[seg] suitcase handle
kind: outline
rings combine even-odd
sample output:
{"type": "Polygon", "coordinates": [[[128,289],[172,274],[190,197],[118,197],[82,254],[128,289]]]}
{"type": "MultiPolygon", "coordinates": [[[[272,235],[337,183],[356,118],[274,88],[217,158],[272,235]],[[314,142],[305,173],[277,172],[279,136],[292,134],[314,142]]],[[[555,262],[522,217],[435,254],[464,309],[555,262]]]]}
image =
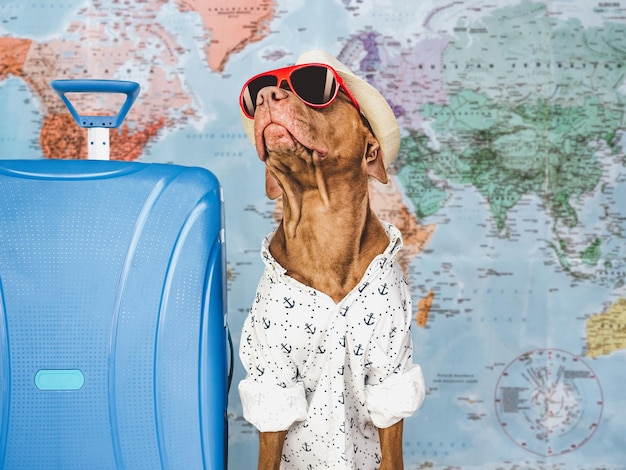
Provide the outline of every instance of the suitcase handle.
{"type": "Polygon", "coordinates": [[[133,104],[139,93],[140,87],[138,83],[130,81],[93,79],[79,79],[73,80],[53,80],[50,84],[63,101],[79,126],[85,128],[114,128],[119,127],[133,104]],[[126,99],[116,116],[83,116],[78,113],[65,94],[72,92],[103,93],[118,93],[126,95],[126,99]]]}

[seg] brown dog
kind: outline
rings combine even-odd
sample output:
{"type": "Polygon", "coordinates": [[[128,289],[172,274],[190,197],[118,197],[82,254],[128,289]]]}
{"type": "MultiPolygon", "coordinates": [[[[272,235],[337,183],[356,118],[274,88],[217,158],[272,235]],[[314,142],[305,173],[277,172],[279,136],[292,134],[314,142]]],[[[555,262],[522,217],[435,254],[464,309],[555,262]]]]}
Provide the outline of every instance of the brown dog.
{"type": "MultiPolygon", "coordinates": [[[[242,334],[242,358],[249,377],[240,384],[244,415],[260,429],[259,468],[359,468],[402,469],[402,418],[409,415],[421,404],[424,389],[419,366],[411,364],[410,321],[410,300],[406,283],[398,282],[398,311],[405,312],[396,320],[405,338],[396,345],[394,368],[404,374],[410,410],[391,412],[393,424],[383,427],[376,426],[379,442],[372,451],[365,450],[372,435],[367,432],[349,437],[338,447],[334,431],[310,433],[306,428],[317,424],[315,409],[324,410],[328,402],[339,401],[343,406],[346,396],[353,396],[357,419],[367,421],[367,371],[374,359],[358,363],[364,371],[354,372],[361,350],[366,351],[365,357],[375,356],[377,347],[368,347],[353,330],[366,327],[368,310],[358,316],[358,325],[351,325],[349,319],[342,328],[335,319],[356,311],[353,305],[359,292],[363,304],[370,282],[363,279],[375,259],[393,258],[389,231],[370,209],[368,189],[370,177],[387,183],[386,164],[380,142],[346,86],[329,105],[314,108],[283,83],[261,88],[255,96],[253,139],[259,156],[266,166],[266,191],[270,198],[283,197],[283,220],[267,242],[266,262],[270,272],[277,269],[288,287],[277,296],[287,307],[272,307],[269,289],[259,287],[257,298],[265,306],[253,308],[242,334]],[[269,426],[251,410],[255,406],[268,408],[265,379],[266,371],[272,367],[277,368],[274,379],[287,394],[283,399],[294,408],[302,408],[283,424],[269,426]],[[329,390],[316,409],[316,396],[323,385],[332,389],[337,381],[320,379],[328,362],[341,359],[336,364],[343,376],[346,368],[352,370],[351,378],[341,380],[362,383],[345,387],[338,399],[329,390]],[[327,298],[326,310],[337,308],[336,312],[323,317],[315,314],[318,303],[310,303],[299,312],[281,311],[308,294],[319,303],[323,293],[327,298]],[[310,372],[312,363],[333,344],[335,334],[344,349],[331,353],[310,372]],[[284,453],[285,439],[295,422],[301,424],[293,445],[284,453]],[[306,350],[299,356],[291,351],[301,326],[311,334],[304,334],[295,346],[306,350]],[[271,324],[278,322],[290,333],[270,337],[271,324]],[[344,360],[345,350],[354,353],[355,359],[344,360]],[[290,366],[296,371],[281,377],[282,371],[290,366]],[[300,291],[297,298],[290,293],[296,286],[300,291]],[[336,460],[332,456],[334,446],[338,448],[336,460]],[[312,382],[306,382],[310,374],[316,377],[312,382]]],[[[324,53],[316,51],[308,62],[319,62],[343,69],[343,65],[324,53]]],[[[344,434],[353,424],[342,410],[344,422],[337,424],[344,434]]],[[[270,273],[267,284],[273,287],[279,282],[270,273]]],[[[374,308],[369,314],[371,323],[380,312],[374,308]]],[[[388,321],[381,313],[379,322],[388,321]]]]}

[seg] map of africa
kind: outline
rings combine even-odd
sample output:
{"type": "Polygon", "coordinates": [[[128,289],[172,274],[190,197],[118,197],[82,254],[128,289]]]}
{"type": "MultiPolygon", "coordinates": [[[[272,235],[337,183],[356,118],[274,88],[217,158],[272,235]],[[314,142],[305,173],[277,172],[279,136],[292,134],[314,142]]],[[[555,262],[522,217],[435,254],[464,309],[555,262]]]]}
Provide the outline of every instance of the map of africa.
{"type": "MultiPolygon", "coordinates": [[[[240,331],[263,267],[259,254],[261,240],[276,224],[279,206],[265,197],[263,167],[242,129],[237,101],[241,85],[255,73],[294,63],[302,51],[324,48],[381,91],[394,110],[402,130],[401,148],[387,185],[372,183],[372,205],[379,216],[399,226],[405,241],[401,262],[408,275],[414,299],[414,357],[423,367],[428,392],[423,407],[403,426],[406,469],[626,469],[623,424],[626,417],[626,382],[622,378],[626,352],[626,3],[601,1],[461,0],[323,0],[316,2],[277,0],[54,0],[38,3],[4,0],[0,7],[0,158],[86,158],[87,132],[77,126],[49,83],[52,79],[93,78],[132,80],[141,84],[141,94],[121,127],[111,132],[111,156],[115,159],[202,166],[216,173],[224,188],[226,206],[229,323],[237,350],[240,331]]],[[[236,387],[244,371],[237,360],[229,400],[229,468],[253,468],[256,462],[256,432],[243,418],[236,387]]],[[[97,96],[76,96],[77,105],[95,115],[118,106],[97,96]]]]}

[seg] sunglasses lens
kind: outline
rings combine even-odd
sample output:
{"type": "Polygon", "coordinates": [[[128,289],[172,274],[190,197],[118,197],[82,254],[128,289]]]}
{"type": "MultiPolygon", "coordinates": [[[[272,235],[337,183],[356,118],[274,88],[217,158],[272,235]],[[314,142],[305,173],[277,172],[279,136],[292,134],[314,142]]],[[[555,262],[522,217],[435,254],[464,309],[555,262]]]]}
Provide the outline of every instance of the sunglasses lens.
{"type": "Polygon", "coordinates": [[[242,93],[242,106],[244,107],[244,111],[251,117],[253,117],[255,112],[258,93],[264,88],[270,86],[277,86],[277,79],[275,76],[267,75],[263,75],[251,81],[244,89],[242,93]]]}
{"type": "Polygon", "coordinates": [[[290,79],[293,90],[304,101],[314,105],[323,105],[329,103],[335,96],[337,89],[337,83],[331,70],[325,67],[312,65],[295,70],[290,74],[290,79]]]}

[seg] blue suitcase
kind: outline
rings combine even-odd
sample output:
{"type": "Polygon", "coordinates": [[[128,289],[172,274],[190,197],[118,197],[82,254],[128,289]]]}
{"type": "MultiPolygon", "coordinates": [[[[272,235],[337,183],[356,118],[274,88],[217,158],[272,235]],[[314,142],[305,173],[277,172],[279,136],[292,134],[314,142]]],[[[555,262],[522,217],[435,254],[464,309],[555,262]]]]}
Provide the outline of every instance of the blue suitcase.
{"type": "Polygon", "coordinates": [[[222,192],[217,178],[208,170],[169,165],[106,161],[50,160],[0,160],[0,469],[222,469],[226,467],[227,430],[226,411],[228,373],[222,192]]]}

